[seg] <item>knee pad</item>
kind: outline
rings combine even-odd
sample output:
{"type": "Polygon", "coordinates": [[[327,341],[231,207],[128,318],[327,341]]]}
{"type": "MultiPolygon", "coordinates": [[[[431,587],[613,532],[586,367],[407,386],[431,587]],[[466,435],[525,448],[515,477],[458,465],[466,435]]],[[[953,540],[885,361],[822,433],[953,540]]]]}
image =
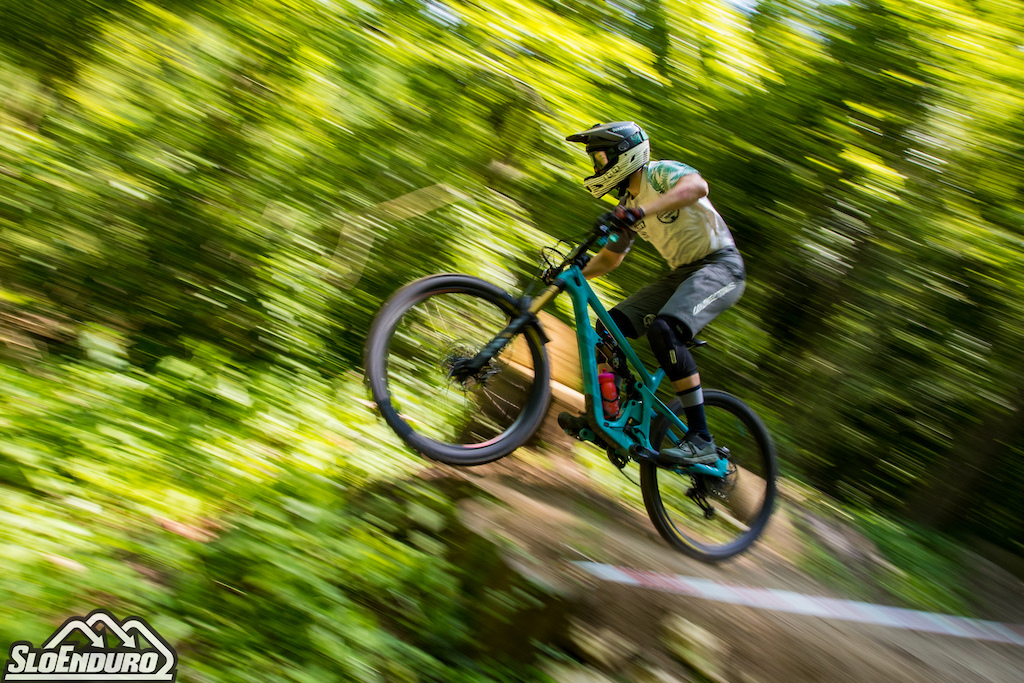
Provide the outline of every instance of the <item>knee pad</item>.
{"type": "Polygon", "coordinates": [[[666,318],[659,316],[653,321],[648,330],[647,335],[649,343],[660,366],[664,369],[669,380],[674,382],[697,373],[696,362],[685,345],[685,341],[681,341],[666,318]]]}

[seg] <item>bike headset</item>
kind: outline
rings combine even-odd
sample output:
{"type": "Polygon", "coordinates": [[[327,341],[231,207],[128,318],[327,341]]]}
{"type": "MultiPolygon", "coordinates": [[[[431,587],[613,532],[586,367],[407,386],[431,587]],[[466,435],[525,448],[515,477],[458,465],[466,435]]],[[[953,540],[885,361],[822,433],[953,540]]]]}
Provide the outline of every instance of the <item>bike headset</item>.
{"type": "Polygon", "coordinates": [[[613,189],[617,189],[619,199],[624,195],[631,175],[648,164],[650,159],[650,143],[646,132],[633,121],[620,121],[602,124],[594,124],[590,129],[568,136],[567,141],[585,144],[594,166],[595,174],[584,179],[584,186],[594,196],[599,198],[613,189]]]}

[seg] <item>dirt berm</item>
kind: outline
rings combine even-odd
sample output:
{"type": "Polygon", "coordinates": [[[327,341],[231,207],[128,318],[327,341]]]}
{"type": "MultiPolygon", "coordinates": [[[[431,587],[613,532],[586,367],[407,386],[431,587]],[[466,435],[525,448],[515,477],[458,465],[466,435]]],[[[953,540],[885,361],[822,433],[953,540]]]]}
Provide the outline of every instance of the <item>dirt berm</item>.
{"type": "MultiPolygon", "coordinates": [[[[461,489],[472,492],[460,502],[462,522],[469,529],[496,544],[508,564],[560,605],[540,618],[557,620],[538,629],[555,645],[579,661],[550,671],[555,680],[722,681],[733,683],[820,681],[909,682],[1024,681],[1024,647],[760,610],[583,578],[565,569],[569,560],[587,560],[637,569],[698,577],[753,587],[783,589],[816,596],[846,598],[797,569],[789,556],[798,550],[791,520],[802,513],[792,500],[784,501],[765,538],[744,556],[714,567],[691,560],[668,547],[658,536],[644,514],[600,493],[572,458],[520,452],[497,463],[472,469],[437,468],[426,476],[434,481],[459,480],[461,489]]],[[[1019,593],[1001,602],[1000,614],[985,617],[1022,622],[1022,585],[1001,575],[1000,580],[1019,593]]]]}

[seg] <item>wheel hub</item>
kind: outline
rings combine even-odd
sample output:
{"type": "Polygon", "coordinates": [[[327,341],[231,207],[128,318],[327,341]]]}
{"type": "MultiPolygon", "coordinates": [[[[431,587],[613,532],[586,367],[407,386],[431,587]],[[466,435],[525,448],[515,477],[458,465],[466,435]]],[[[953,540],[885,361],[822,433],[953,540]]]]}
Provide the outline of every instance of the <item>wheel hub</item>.
{"type": "Polygon", "coordinates": [[[467,343],[460,341],[450,343],[442,354],[442,359],[440,367],[450,385],[462,391],[471,391],[485,386],[487,382],[500,371],[493,359],[478,370],[471,367],[471,363],[477,352],[467,343]]]}

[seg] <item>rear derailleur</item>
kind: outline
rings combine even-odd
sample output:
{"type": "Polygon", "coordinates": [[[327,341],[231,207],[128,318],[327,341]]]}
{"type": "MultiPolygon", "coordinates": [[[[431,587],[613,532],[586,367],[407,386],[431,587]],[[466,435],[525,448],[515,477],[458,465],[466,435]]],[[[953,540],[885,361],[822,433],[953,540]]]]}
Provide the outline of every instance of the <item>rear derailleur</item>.
{"type": "Polygon", "coordinates": [[[686,492],[686,496],[690,498],[703,512],[705,519],[710,520],[714,519],[716,511],[714,507],[708,502],[707,497],[712,492],[709,488],[707,478],[702,475],[694,475],[691,480],[693,484],[686,492]]]}
{"type": "Polygon", "coordinates": [[[725,447],[718,447],[719,457],[729,460],[727,472],[724,477],[713,477],[701,474],[695,474],[691,475],[692,486],[687,490],[686,495],[697,504],[703,512],[705,519],[712,520],[715,516],[715,509],[707,499],[713,497],[726,502],[735,487],[738,468],[730,459],[729,449],[725,447]]]}

